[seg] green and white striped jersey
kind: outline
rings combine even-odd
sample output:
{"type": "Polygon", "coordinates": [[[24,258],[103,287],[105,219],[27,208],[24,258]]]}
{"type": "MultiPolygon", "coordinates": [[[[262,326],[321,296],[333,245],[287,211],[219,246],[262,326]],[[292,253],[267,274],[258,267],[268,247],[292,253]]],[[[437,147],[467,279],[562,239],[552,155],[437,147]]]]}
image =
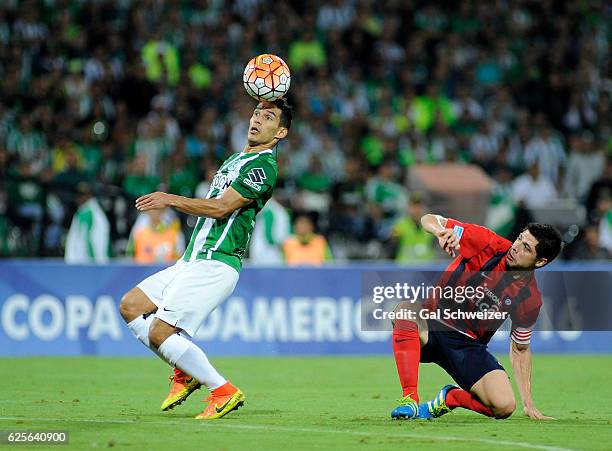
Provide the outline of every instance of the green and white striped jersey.
{"type": "Polygon", "coordinates": [[[188,261],[199,259],[214,259],[225,263],[240,271],[242,264],[242,259],[247,247],[255,222],[255,217],[272,195],[278,175],[278,166],[272,149],[254,153],[237,153],[229,157],[220,167],[213,180],[206,198],[220,198],[227,188],[231,186],[244,197],[254,201],[245,207],[235,210],[230,216],[223,219],[199,218],[182,259],[188,261]]]}

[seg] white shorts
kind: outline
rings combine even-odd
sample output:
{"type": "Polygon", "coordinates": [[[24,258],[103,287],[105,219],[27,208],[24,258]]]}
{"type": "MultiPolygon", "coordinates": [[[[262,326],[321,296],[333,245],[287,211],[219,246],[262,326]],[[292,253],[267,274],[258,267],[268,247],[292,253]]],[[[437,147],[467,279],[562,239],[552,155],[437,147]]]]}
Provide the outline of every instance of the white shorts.
{"type": "Polygon", "coordinates": [[[155,317],[194,336],[201,324],[214,309],[231,295],[238,281],[239,274],[235,269],[224,263],[214,260],[195,260],[187,262],[180,260],[175,264],[150,276],[137,285],[158,308],[155,317]]]}

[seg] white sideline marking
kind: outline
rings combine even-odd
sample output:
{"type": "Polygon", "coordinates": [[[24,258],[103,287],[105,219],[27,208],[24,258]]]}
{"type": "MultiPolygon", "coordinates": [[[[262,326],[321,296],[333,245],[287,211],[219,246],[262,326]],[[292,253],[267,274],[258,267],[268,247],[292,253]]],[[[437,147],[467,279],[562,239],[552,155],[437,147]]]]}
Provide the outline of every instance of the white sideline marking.
{"type": "MultiPolygon", "coordinates": [[[[473,442],[491,445],[498,445],[548,451],[572,451],[571,449],[552,446],[534,444],[527,442],[497,440],[480,438],[457,437],[451,436],[440,436],[410,433],[384,433],[384,437],[405,438],[461,442],[473,442]]],[[[289,433],[294,432],[317,433],[340,434],[359,436],[376,436],[377,432],[372,432],[318,428],[284,427],[285,426],[266,425],[224,424],[220,422],[213,423],[201,421],[199,423],[204,427],[234,429],[255,430],[285,432],[289,433]]],[[[70,423],[95,423],[118,424],[142,424],[142,421],[117,419],[104,420],[98,419],[72,419],[70,420],[55,418],[9,417],[0,417],[0,421],[4,420],[9,421],[21,420],[24,421],[44,421],[70,423]]],[[[157,421],[144,421],[148,424],[170,425],[177,424],[183,424],[190,419],[185,419],[185,421],[175,421],[171,420],[157,421]]]]}

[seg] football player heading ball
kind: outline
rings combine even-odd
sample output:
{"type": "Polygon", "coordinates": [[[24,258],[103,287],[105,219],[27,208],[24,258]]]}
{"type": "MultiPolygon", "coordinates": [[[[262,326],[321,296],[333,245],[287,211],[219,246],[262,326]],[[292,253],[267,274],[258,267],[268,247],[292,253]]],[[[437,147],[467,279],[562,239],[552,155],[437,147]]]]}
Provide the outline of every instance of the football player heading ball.
{"type": "MultiPolygon", "coordinates": [[[[120,312],[134,336],[175,369],[170,393],[162,403],[161,410],[168,410],[182,403],[190,394],[204,385],[210,390],[209,403],[196,418],[205,420],[219,418],[243,405],[245,398],[243,392],[228,381],[212,366],[205,353],[192,340],[200,325],[217,306],[231,295],[238,280],[242,259],[248,244],[257,214],[271,197],[276,184],[278,169],[273,148],[288,134],[292,119],[292,107],[279,94],[285,94],[289,86],[289,73],[284,62],[279,66],[272,66],[276,59],[264,57],[272,76],[270,89],[266,88],[257,91],[264,99],[254,109],[247,134],[247,143],[242,151],[231,155],[221,166],[215,176],[205,199],[188,198],[162,192],[155,192],[136,199],[136,208],[141,211],[171,207],[188,214],[199,217],[184,255],[172,266],[152,275],[125,294],[121,301],[120,312]]],[[[255,68],[256,77],[264,75],[259,68],[255,68]]]]}

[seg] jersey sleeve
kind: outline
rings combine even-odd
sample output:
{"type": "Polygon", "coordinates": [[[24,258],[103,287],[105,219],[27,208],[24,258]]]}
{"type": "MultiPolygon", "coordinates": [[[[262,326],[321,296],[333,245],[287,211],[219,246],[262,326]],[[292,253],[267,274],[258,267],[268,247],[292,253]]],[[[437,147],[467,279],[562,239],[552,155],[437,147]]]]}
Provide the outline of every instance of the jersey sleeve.
{"type": "Polygon", "coordinates": [[[539,291],[536,287],[530,296],[530,297],[523,301],[515,311],[511,313],[511,319],[512,323],[510,336],[512,341],[518,344],[525,345],[529,345],[532,333],[537,321],[542,303],[539,291]]]}
{"type": "Polygon", "coordinates": [[[231,187],[235,189],[239,194],[248,199],[258,199],[267,197],[273,189],[276,183],[278,171],[271,163],[263,159],[259,158],[242,168],[238,176],[232,184],[231,187]]]}
{"type": "Polygon", "coordinates": [[[496,240],[498,236],[492,231],[484,227],[479,225],[461,222],[451,218],[447,218],[446,228],[452,229],[455,235],[458,237],[460,245],[460,253],[462,257],[468,259],[479,253],[496,240]]]}

